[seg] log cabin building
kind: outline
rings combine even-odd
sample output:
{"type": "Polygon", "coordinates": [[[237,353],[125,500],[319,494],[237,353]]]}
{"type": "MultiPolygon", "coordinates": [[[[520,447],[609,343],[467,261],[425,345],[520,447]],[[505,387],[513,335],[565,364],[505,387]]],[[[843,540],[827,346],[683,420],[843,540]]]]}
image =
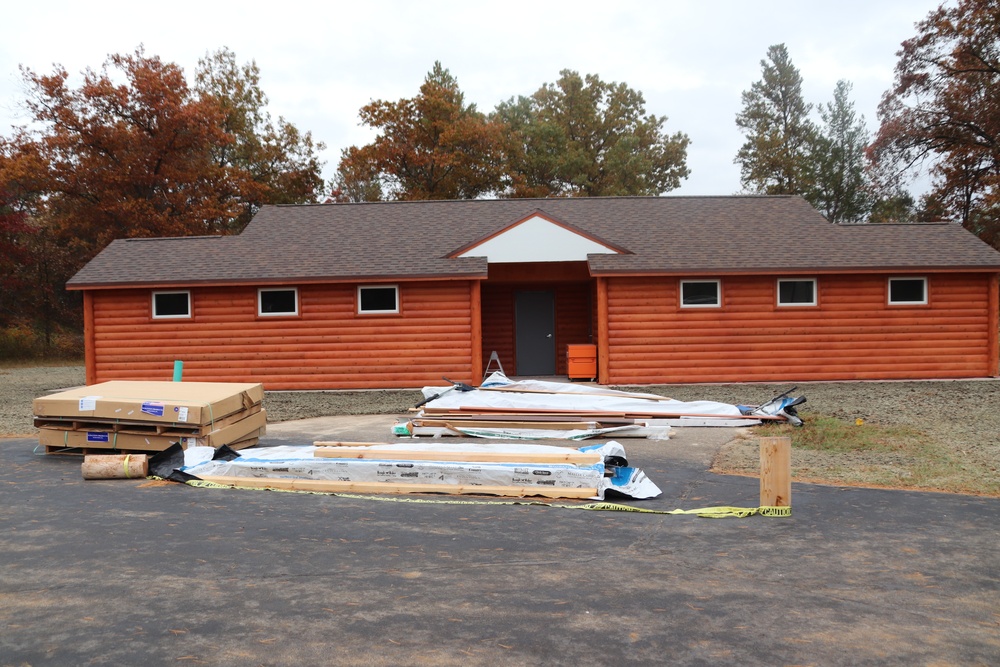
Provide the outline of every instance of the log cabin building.
{"type": "Polygon", "coordinates": [[[174,360],[183,360],[185,381],[261,382],[269,390],[395,388],[441,384],[441,377],[478,384],[494,352],[508,376],[567,375],[567,345],[593,344],[596,379],[605,384],[972,378],[997,376],[1000,254],[958,225],[952,223],[833,225],[799,196],[722,196],[718,197],[630,197],[394,202],[263,207],[239,236],[115,240],[68,282],[67,289],[83,291],[87,384],[118,379],[170,379],[174,360]]]}

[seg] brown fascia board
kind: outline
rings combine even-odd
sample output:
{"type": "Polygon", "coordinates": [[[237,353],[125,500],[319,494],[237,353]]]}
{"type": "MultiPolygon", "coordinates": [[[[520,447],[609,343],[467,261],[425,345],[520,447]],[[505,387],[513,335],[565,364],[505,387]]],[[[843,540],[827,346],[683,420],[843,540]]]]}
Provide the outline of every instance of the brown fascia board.
{"type": "Polygon", "coordinates": [[[84,283],[66,284],[67,291],[127,289],[148,289],[229,286],[271,286],[358,283],[392,283],[434,281],[485,280],[489,275],[485,272],[478,272],[439,274],[417,274],[392,276],[382,275],[362,275],[327,277],[250,279],[229,280],[149,281],[144,282],[84,283]]]}
{"type": "Polygon", "coordinates": [[[626,248],[606,240],[594,234],[582,230],[571,224],[561,220],[537,208],[531,212],[510,223],[506,224],[501,228],[444,255],[442,259],[454,259],[466,252],[494,238],[534,217],[539,217],[580,236],[600,244],[622,255],[633,255],[634,253],[626,248]]]}
{"type": "Polygon", "coordinates": [[[1000,273],[1000,265],[990,266],[938,266],[848,267],[800,268],[720,269],[670,270],[639,269],[635,270],[623,269],[595,271],[588,261],[588,267],[591,277],[681,277],[694,276],[701,277],[724,276],[815,275],[899,274],[940,273],[1000,273]]]}

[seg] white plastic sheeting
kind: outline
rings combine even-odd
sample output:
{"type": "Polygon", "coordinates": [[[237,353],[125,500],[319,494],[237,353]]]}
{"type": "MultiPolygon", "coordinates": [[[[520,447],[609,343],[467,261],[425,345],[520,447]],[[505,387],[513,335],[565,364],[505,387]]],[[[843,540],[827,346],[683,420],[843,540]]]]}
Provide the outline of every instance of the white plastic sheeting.
{"type": "Polygon", "coordinates": [[[197,477],[293,478],[352,483],[390,483],[398,488],[408,483],[468,486],[492,486],[552,488],[597,489],[594,498],[602,499],[607,491],[612,490],[635,499],[656,497],[661,491],[641,470],[627,466],[610,468],[612,476],[605,476],[604,456],[625,457],[624,447],[615,442],[581,448],[577,450],[563,447],[514,443],[494,443],[428,444],[414,443],[369,446],[365,448],[386,456],[372,459],[315,457],[316,446],[251,447],[240,451],[238,457],[230,461],[211,459],[215,451],[204,446],[186,449],[183,471],[197,477]],[[425,460],[405,460],[407,451],[434,452],[462,452],[477,451],[510,454],[511,463],[483,463],[425,460]],[[526,459],[539,452],[564,453],[570,451],[594,452],[602,462],[586,465],[516,462],[517,456],[522,453],[526,459]]]}
{"type": "MultiPolygon", "coordinates": [[[[636,413],[663,412],[704,415],[741,416],[738,406],[712,401],[683,402],[651,394],[627,392],[592,386],[534,380],[511,381],[500,372],[491,375],[482,384],[479,390],[465,392],[451,391],[427,403],[426,407],[453,409],[484,407],[509,409],[586,410],[595,412],[636,413]],[[504,391],[482,391],[493,387],[504,391]]],[[[422,391],[426,398],[445,391],[449,387],[425,387],[422,391]]]]}
{"type": "MultiPolygon", "coordinates": [[[[447,392],[424,405],[428,408],[457,409],[462,408],[474,409],[483,407],[505,409],[515,412],[521,410],[561,410],[640,414],[659,413],[742,417],[742,413],[737,406],[713,401],[679,401],[652,394],[620,391],[601,387],[534,380],[511,381],[499,371],[488,377],[477,390],[463,392],[449,387],[426,387],[421,390],[426,398],[447,392]],[[502,391],[492,391],[488,389],[502,389],[502,391]]],[[[755,420],[745,420],[752,425],[755,420]]]]}

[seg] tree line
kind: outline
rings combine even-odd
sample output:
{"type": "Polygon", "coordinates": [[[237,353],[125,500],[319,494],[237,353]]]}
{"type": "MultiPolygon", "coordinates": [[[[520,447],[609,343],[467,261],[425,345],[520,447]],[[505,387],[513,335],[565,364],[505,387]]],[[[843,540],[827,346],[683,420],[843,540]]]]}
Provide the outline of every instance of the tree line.
{"type": "Polygon", "coordinates": [[[878,108],[879,128],[871,137],[849,98],[851,83],[838,81],[832,101],[819,107],[820,125],[810,118],[811,104],[804,102],[801,91],[802,79],[783,44],[771,46],[761,64],[763,77],[742,94],[743,106],[735,121],[747,136],[734,161],[741,166],[741,183],[747,191],[764,194],[801,194],[832,222],[902,222],[952,220],[961,224],[1000,250],[1000,0],[961,0],[953,5],[943,4],[916,25],[918,34],[901,45],[892,87],[884,93],[878,108]],[[909,180],[922,173],[930,176],[931,189],[915,201],[905,188],[909,180]]]}
{"type": "MultiPolygon", "coordinates": [[[[343,149],[333,180],[323,182],[322,144],[284,118],[271,118],[256,62],[242,63],[226,47],[201,58],[190,83],[181,68],[138,49],[134,53],[110,56],[99,70],[87,70],[74,88],[64,67],[44,75],[22,66],[29,124],[0,139],[0,331],[40,322],[47,341],[61,328],[79,328],[79,304],[62,288],[66,280],[114,238],[237,233],[264,204],[461,198],[661,195],[679,187],[687,175],[688,135],[665,130],[668,118],[647,112],[643,95],[626,84],[568,70],[530,94],[511,97],[486,113],[467,101],[453,74],[436,62],[413,97],[395,101],[375,100],[360,109],[360,121],[377,132],[373,142],[343,149]]],[[[893,85],[878,106],[879,129],[872,136],[850,98],[851,82],[838,81],[830,102],[814,106],[802,99],[802,78],[783,44],[771,46],[761,64],[761,78],[743,92],[735,122],[746,138],[735,157],[744,193],[802,195],[832,222],[901,222],[954,219],[1000,248],[1000,0],[960,0],[932,11],[899,50],[893,85]],[[931,175],[931,189],[916,202],[906,189],[907,179],[922,170],[931,175]]]]}

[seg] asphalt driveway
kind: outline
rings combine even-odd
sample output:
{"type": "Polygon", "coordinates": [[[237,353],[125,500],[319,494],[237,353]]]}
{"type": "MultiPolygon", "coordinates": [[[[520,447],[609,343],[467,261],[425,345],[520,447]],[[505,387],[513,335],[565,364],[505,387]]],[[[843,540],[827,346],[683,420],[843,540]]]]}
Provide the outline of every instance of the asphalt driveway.
{"type": "MultiPolygon", "coordinates": [[[[33,455],[34,440],[0,438],[0,665],[168,664],[253,665],[730,665],[999,664],[1000,655],[1000,500],[964,496],[795,484],[790,518],[713,519],[480,502],[461,504],[415,503],[262,491],[210,490],[148,480],[82,481],[77,458],[33,455]]],[[[668,442],[622,440],[631,460],[665,491],[661,498],[632,504],[653,509],[758,504],[757,479],[708,474],[706,464],[729,430],[692,429],[668,442]]],[[[314,439],[385,440],[383,418],[340,418],[355,420],[269,426],[268,444],[307,443],[314,439]]]]}

